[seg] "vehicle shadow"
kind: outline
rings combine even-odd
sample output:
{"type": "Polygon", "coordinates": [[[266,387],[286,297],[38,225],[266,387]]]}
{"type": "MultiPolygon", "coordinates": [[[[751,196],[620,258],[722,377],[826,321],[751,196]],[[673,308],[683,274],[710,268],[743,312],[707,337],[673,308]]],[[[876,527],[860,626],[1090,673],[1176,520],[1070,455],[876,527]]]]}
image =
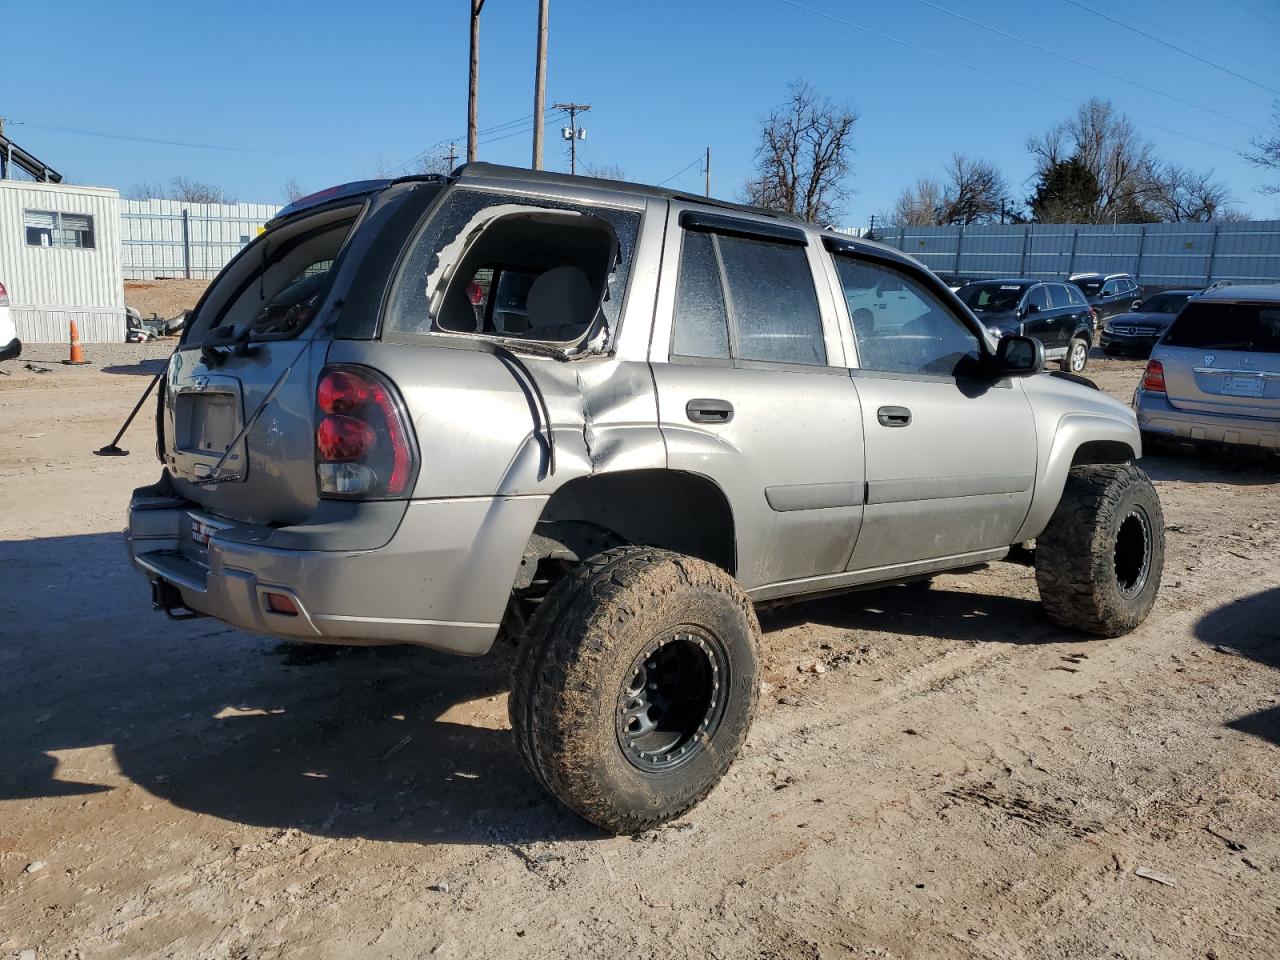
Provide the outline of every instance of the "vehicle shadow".
{"type": "MultiPolygon", "coordinates": [[[[323,836],[425,843],[509,843],[603,836],[553,800],[524,768],[510,741],[504,705],[512,652],[507,647],[473,660],[412,648],[335,648],[289,645],[234,630],[210,619],[173,622],[151,610],[147,584],[125,564],[118,534],[0,542],[0,730],[0,802],[80,796],[91,805],[94,794],[136,786],[177,807],[241,824],[282,829],[295,828],[323,836]]],[[[778,630],[799,622],[980,642],[1038,643],[1065,639],[1031,600],[907,586],[876,590],[764,611],[765,629],[778,630]]]]}
{"type": "Polygon", "coordinates": [[[924,636],[960,642],[996,642],[1034,644],[1090,639],[1085,635],[1069,633],[1048,621],[1038,601],[1003,595],[990,595],[915,583],[873,589],[768,608],[760,612],[761,625],[766,631],[814,623],[843,630],[868,630],[908,636],[924,636]]]}
{"type": "Polygon", "coordinates": [[[1163,446],[1144,455],[1139,464],[1152,479],[1158,481],[1177,481],[1189,483],[1220,483],[1241,486],[1269,485],[1280,481],[1280,458],[1259,454],[1234,454],[1225,452],[1173,449],[1163,446]]]}
{"type": "Polygon", "coordinates": [[[165,370],[169,360],[168,356],[162,358],[146,359],[130,364],[113,364],[102,367],[101,372],[109,374],[134,375],[153,377],[165,370]]]}
{"type": "Polygon", "coordinates": [[[243,824],[304,830],[326,836],[438,843],[516,843],[603,835],[553,801],[524,769],[506,730],[505,699],[511,655],[509,648],[478,659],[456,658],[414,648],[329,648],[294,646],[243,633],[206,619],[173,623],[150,609],[147,584],[124,563],[118,534],[0,543],[0,674],[0,801],[90,795],[126,787],[122,778],[181,808],[243,824]]]}
{"type": "MultiPolygon", "coordinates": [[[[1198,639],[1229,654],[1234,653],[1280,670],[1280,586],[1236,600],[1207,613],[1196,625],[1195,634],[1198,639]]],[[[1226,726],[1259,737],[1280,747],[1280,706],[1274,706],[1230,721],[1226,726]]]]}

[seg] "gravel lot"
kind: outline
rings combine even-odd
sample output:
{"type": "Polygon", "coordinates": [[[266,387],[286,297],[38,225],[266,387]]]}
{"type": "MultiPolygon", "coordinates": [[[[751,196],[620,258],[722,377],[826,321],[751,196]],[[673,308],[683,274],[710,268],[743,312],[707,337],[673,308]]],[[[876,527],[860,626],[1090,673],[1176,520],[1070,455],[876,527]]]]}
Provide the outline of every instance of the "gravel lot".
{"type": "MultiPolygon", "coordinates": [[[[124,439],[131,458],[95,458],[171,346],[88,346],[91,368],[61,367],[64,346],[34,347],[0,381],[0,956],[93,958],[566,957],[1266,958],[1280,956],[1280,482],[1275,464],[1242,464],[1185,456],[1147,458],[1170,525],[1164,589],[1152,617],[1136,634],[1109,642],[1065,633],[1043,619],[1030,570],[1003,562],[971,576],[941,576],[927,593],[896,587],[766,612],[766,686],[749,748],[709,800],[677,823],[634,839],[602,836],[551,802],[519,765],[506,728],[507,650],[476,661],[400,649],[310,652],[228,629],[209,619],[175,624],[150,611],[145,581],[126,567],[118,533],[130,489],[158,475],[147,418],[124,439]]],[[[1142,364],[1107,360],[1089,368],[1103,388],[1127,400],[1142,364]]]]}

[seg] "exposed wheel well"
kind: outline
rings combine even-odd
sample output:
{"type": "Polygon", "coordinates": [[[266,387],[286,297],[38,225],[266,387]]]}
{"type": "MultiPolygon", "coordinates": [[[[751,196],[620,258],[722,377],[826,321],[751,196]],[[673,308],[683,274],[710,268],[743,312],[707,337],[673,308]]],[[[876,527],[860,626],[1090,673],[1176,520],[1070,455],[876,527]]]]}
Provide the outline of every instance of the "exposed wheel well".
{"type": "Polygon", "coordinates": [[[626,543],[654,546],[706,560],[734,575],[736,571],[735,533],[731,508],[725,495],[715,483],[696,474],[670,470],[641,470],[592,475],[571,480],[552,495],[539,521],[538,529],[567,522],[586,523],[610,531],[626,543]]]}
{"type": "Polygon", "coordinates": [[[1134,459],[1134,450],[1127,444],[1120,441],[1108,440],[1087,441],[1079,446],[1072,457],[1072,466],[1091,464],[1108,464],[1129,462],[1134,459]]]}

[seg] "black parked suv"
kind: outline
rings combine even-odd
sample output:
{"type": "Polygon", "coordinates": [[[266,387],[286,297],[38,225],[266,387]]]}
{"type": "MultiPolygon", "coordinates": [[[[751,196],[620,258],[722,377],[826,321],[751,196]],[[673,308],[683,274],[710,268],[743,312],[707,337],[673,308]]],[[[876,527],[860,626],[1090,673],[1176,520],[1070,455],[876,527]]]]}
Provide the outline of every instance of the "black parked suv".
{"type": "Polygon", "coordinates": [[[1024,335],[1039,340],[1043,345],[1046,358],[1057,359],[1064,371],[1079,373],[1085,369],[1094,334],[1094,323],[1090,307],[1080,289],[1069,283],[1036,281],[1028,279],[1015,278],[983,281],[968,284],[956,291],[957,297],[968,306],[997,339],[1006,335],[1024,335]]]}
{"type": "Polygon", "coordinates": [[[1147,356],[1189,299],[1198,295],[1201,291],[1196,288],[1164,291],[1134,304],[1131,312],[1118,314],[1105,322],[1099,340],[1100,346],[1106,355],[1128,353],[1147,356]]]}
{"type": "Polygon", "coordinates": [[[1090,273],[1078,273],[1071,276],[1068,281],[1075,285],[1083,292],[1094,311],[1098,322],[1130,310],[1136,301],[1143,297],[1143,289],[1131,275],[1123,273],[1112,274],[1090,273]]]}

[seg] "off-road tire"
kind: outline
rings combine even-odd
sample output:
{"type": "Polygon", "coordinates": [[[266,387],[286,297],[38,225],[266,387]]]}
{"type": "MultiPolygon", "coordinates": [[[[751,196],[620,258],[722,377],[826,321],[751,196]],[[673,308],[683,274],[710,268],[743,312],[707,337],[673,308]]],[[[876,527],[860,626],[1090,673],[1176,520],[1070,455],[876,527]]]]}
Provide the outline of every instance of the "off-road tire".
{"type": "Polygon", "coordinates": [[[1059,361],[1061,370],[1068,373],[1079,374],[1085,370],[1088,364],[1090,345],[1084,338],[1076,337],[1069,342],[1066,352],[1059,361]],[[1073,355],[1079,354],[1082,346],[1084,352],[1078,357],[1080,366],[1073,368],[1073,355]]]}
{"type": "Polygon", "coordinates": [[[737,755],[750,727],[757,703],[759,626],[751,601],[728,573],[706,562],[657,548],[628,546],[611,549],[585,561],[552,588],[534,616],[514,662],[509,711],[516,747],[531,772],[549,792],[585,819],[609,831],[622,834],[640,832],[676,817],[708,795],[737,755]],[[664,636],[677,635],[684,626],[716,640],[724,655],[717,688],[724,698],[711,736],[699,733],[686,763],[656,772],[639,768],[623,746],[619,701],[638,656],[664,636]]]}
{"type": "Polygon", "coordinates": [[[1147,475],[1134,464],[1082,465],[1071,469],[1061,500],[1045,531],[1036,539],[1035,567],[1040,596],[1048,617],[1061,626],[1109,637],[1121,636],[1139,626],[1150,612],[1159,588],[1164,560],[1164,522],[1159,498],[1147,475]],[[1143,570],[1135,546],[1140,542],[1147,558],[1143,570]]]}

